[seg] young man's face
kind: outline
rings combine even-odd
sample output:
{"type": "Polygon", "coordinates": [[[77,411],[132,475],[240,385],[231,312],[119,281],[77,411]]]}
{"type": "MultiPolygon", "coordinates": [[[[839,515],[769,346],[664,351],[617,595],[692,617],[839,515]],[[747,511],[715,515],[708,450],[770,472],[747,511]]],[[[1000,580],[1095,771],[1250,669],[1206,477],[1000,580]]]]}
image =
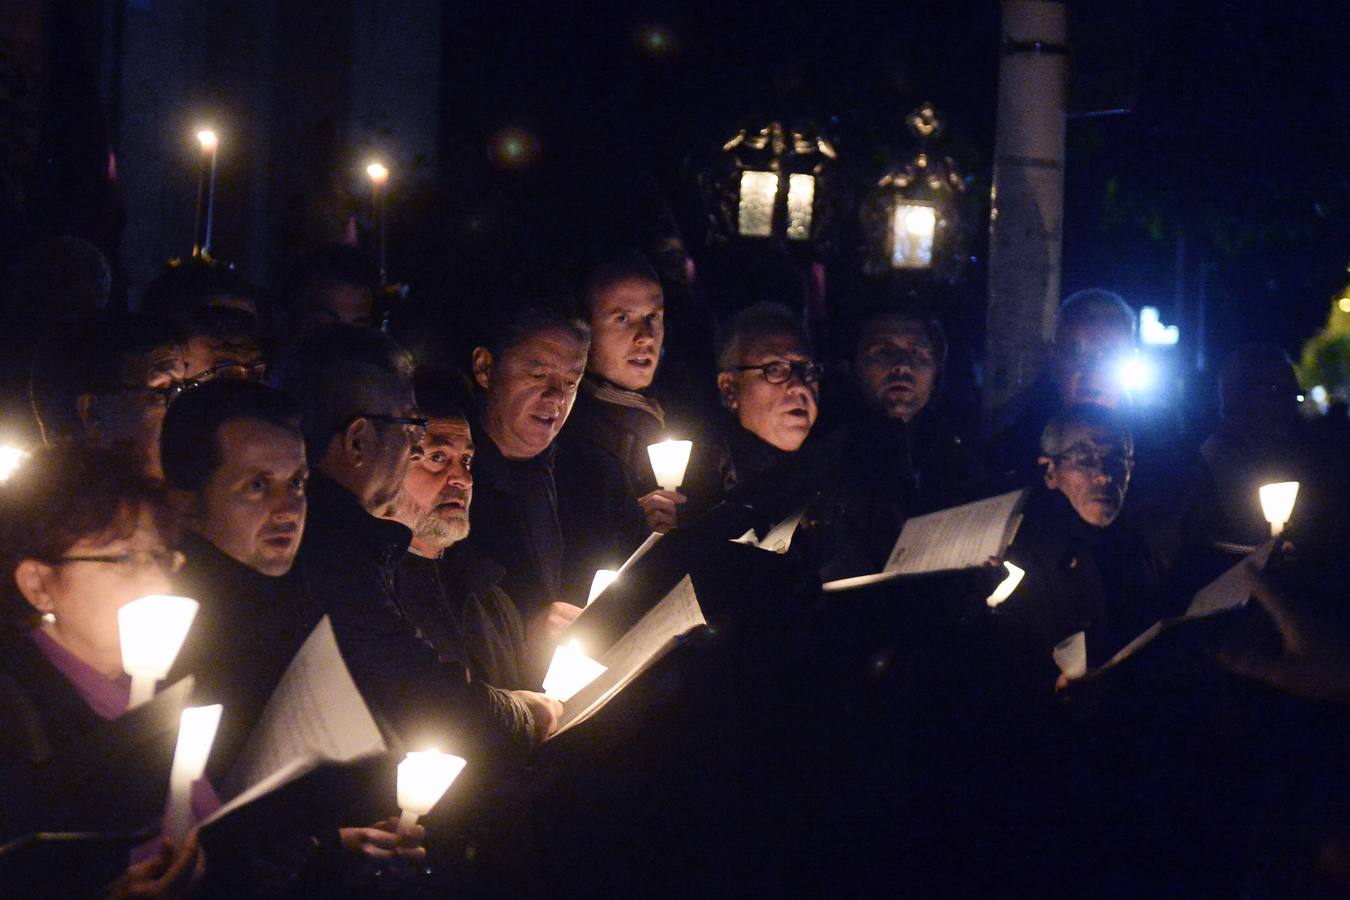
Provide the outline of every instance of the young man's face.
{"type": "Polygon", "coordinates": [[[766,335],[746,342],[736,369],[719,373],[718,384],[724,402],[735,414],[741,426],[776,448],[790,452],[796,451],[806,439],[818,415],[819,378],[804,378],[801,368],[814,365],[807,351],[791,335],[766,335]],[[772,369],[766,370],[764,366],[796,366],[781,383],[770,383],[772,369]]]}
{"type": "Polygon", "coordinates": [[[264,575],[279,576],[289,571],[298,550],[304,527],[306,508],[305,486],[308,475],[302,439],[297,433],[266,422],[244,418],[227,421],[216,432],[221,464],[210,476],[196,498],[190,525],[225,554],[264,575]]]}
{"type": "Polygon", "coordinates": [[[589,353],[588,370],[622,388],[639,391],[651,386],[659,362],[664,334],[664,299],[659,283],[640,278],[627,278],[606,286],[595,293],[591,311],[592,334],[589,353]]]}
{"type": "Polygon", "coordinates": [[[887,417],[908,422],[927,404],[931,396],[937,374],[937,363],[929,332],[923,322],[907,316],[885,316],[872,320],[858,343],[854,361],[854,373],[869,404],[887,417]]]}
{"type": "Polygon", "coordinates": [[[1050,456],[1042,456],[1040,462],[1046,466],[1045,479],[1046,486],[1063,494],[1083,521],[1097,527],[1106,527],[1116,519],[1122,509],[1133,467],[1133,461],[1124,442],[1101,430],[1085,426],[1079,426],[1068,431],[1064,438],[1062,451],[1050,456]]]}
{"type": "Polygon", "coordinates": [[[411,462],[393,517],[414,531],[413,547],[424,555],[435,555],[468,536],[470,525],[469,511],[472,499],[473,478],[471,472],[474,446],[468,422],[461,418],[431,418],[421,443],[422,453],[411,462]]]}
{"type": "Polygon", "coordinates": [[[483,424],[487,433],[504,457],[515,460],[531,459],[544,451],[558,434],[571,410],[587,359],[587,343],[568,329],[557,327],[537,331],[496,359],[484,348],[478,348],[474,355],[474,374],[476,382],[486,391],[483,424]]]}

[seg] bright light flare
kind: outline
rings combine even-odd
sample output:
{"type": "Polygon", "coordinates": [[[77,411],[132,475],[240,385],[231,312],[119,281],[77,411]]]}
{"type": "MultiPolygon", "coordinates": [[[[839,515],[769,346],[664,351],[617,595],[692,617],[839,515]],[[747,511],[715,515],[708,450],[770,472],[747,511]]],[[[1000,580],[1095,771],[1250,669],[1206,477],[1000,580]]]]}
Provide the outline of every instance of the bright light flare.
{"type": "Polygon", "coordinates": [[[1124,389],[1131,393],[1138,393],[1146,390],[1153,386],[1156,380],[1156,373],[1152,364],[1136,352],[1119,361],[1117,372],[1117,378],[1124,389]]]}
{"type": "Polygon", "coordinates": [[[463,758],[433,749],[410,752],[398,766],[397,785],[397,801],[401,811],[399,829],[401,833],[410,829],[419,817],[430,812],[463,770],[467,762],[463,758]]]}
{"type": "Polygon", "coordinates": [[[615,570],[601,569],[596,571],[589,593],[586,605],[588,606],[611,584],[617,579],[619,573],[615,570]]]}
{"type": "Polygon", "coordinates": [[[198,131],[196,136],[203,151],[208,152],[214,151],[218,145],[218,137],[215,131],[210,129],[203,129],[198,131]]]}
{"type": "Polygon", "coordinates": [[[366,168],[366,173],[374,184],[379,185],[383,185],[388,179],[390,174],[388,168],[380,162],[372,162],[366,168]]]}
{"type": "Polygon", "coordinates": [[[1270,525],[1272,536],[1278,536],[1291,517],[1299,489],[1299,482],[1292,481],[1264,485],[1259,488],[1259,496],[1264,516],[1270,525]]]}
{"type": "Polygon", "coordinates": [[[593,660],[584,654],[577,639],[573,639],[569,644],[557,646],[548,672],[543,682],[544,694],[560,702],[565,703],[606,671],[607,667],[593,660]]]}
{"type": "Polygon", "coordinates": [[[1025,570],[1011,563],[1004,561],[1003,566],[1008,573],[986,600],[987,604],[990,608],[995,608],[1008,599],[1021,582],[1025,574],[1025,570]]]}
{"type": "Polygon", "coordinates": [[[0,483],[5,483],[31,454],[21,448],[13,445],[0,445],[0,483]]]}
{"type": "Polygon", "coordinates": [[[166,595],[147,595],[122,606],[118,611],[119,634],[123,669],[132,679],[130,706],[134,707],[148,700],[153,694],[156,682],[166,677],[185,639],[198,609],[198,602],[189,598],[166,595]]]}
{"type": "Polygon", "coordinates": [[[676,491],[683,481],[692,450],[692,442],[688,440],[666,440],[647,447],[656,481],[663,490],[676,491]]]}
{"type": "Polygon", "coordinates": [[[1158,308],[1150,306],[1145,306],[1140,309],[1139,316],[1139,333],[1141,341],[1145,344],[1150,345],[1171,346],[1179,343],[1179,327],[1174,325],[1163,325],[1158,308]]]}

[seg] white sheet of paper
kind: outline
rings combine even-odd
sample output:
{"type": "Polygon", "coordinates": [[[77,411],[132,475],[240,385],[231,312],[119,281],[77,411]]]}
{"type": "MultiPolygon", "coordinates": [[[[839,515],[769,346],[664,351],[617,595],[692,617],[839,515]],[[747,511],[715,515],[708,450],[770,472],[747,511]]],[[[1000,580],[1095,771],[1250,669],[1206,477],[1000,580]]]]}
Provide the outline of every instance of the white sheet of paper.
{"type": "Polygon", "coordinates": [[[1217,613],[1243,605],[1249,599],[1253,585],[1252,568],[1258,571],[1264,570],[1277,540],[1272,538],[1196,593],[1186,612],[1186,617],[1191,618],[1217,613]]]}
{"type": "Polygon", "coordinates": [[[658,532],[652,532],[642,543],[618,569],[615,578],[621,575],[645,555],[659,540],[663,535],[658,532]]]}
{"type": "Polygon", "coordinates": [[[805,505],[770,529],[763,539],[759,538],[753,528],[733,542],[751,545],[761,549],[780,554],[788,553],[795,532],[806,512],[805,505]]]}
{"type": "Polygon", "coordinates": [[[225,795],[240,793],[306,761],[347,761],[387,750],[381,733],[341,657],[329,618],[325,616],[311,633],[286,670],[247,741],[226,782],[225,795]]]}
{"type": "Polygon", "coordinates": [[[676,639],[698,626],[706,623],[690,578],[686,575],[657,605],[650,610],[621,638],[595,661],[607,667],[607,671],[576,694],[564,706],[564,713],[555,737],[594,714],[633,680],[662,657],[674,646],[676,639]]]}
{"type": "Polygon", "coordinates": [[[980,567],[989,557],[1001,557],[1014,537],[1020,521],[1020,511],[1025,492],[1020,490],[906,520],[884,570],[905,575],[980,567]]]}

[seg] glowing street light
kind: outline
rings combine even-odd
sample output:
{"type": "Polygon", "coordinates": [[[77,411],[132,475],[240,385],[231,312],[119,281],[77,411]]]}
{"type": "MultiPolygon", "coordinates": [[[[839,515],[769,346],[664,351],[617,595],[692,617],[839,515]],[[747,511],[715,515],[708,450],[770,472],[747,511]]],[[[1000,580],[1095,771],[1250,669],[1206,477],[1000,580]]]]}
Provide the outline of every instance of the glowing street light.
{"type": "Polygon", "coordinates": [[[703,186],[709,207],[715,211],[714,223],[723,238],[770,239],[801,245],[816,239],[829,218],[828,187],[836,156],[833,146],[809,124],[786,126],[777,120],[743,128],[722,147],[703,186]]]}
{"type": "Polygon", "coordinates": [[[1299,488],[1299,482],[1292,481],[1264,485],[1259,488],[1259,495],[1264,517],[1270,523],[1272,536],[1280,535],[1291,516],[1299,488]]]}
{"type": "Polygon", "coordinates": [[[890,168],[878,179],[872,191],[860,205],[860,216],[867,246],[863,271],[874,276],[897,271],[928,271],[937,268],[957,270],[959,259],[954,246],[959,218],[956,200],[966,189],[966,181],[950,158],[934,154],[929,145],[942,131],[943,123],[932,103],[925,103],[906,116],[906,126],[918,145],[918,151],[907,162],[890,168]]]}
{"type": "Polygon", "coordinates": [[[184,597],[164,595],[147,595],[122,606],[118,611],[119,634],[123,669],[131,678],[130,708],[151,699],[157,682],[166,677],[184,641],[198,609],[197,601],[184,597]]]}
{"type": "Polygon", "coordinates": [[[164,836],[177,840],[185,836],[191,825],[191,788],[193,783],[202,777],[218,727],[222,709],[220,703],[210,706],[185,708],[182,712],[178,737],[170,775],[170,790],[163,830],[164,836]]]}
{"type": "Polygon", "coordinates": [[[213,228],[213,216],[217,153],[219,140],[215,131],[209,128],[205,128],[198,131],[196,136],[202,152],[202,158],[200,166],[197,205],[194,230],[194,245],[192,253],[193,257],[205,257],[209,259],[213,228]]]}
{"type": "Polygon", "coordinates": [[[566,645],[559,645],[556,649],[549,669],[543,682],[544,694],[560,702],[565,703],[606,671],[607,667],[586,656],[577,640],[573,639],[566,645]]]}
{"type": "Polygon", "coordinates": [[[420,816],[428,814],[464,769],[466,762],[463,758],[433,749],[423,751],[409,752],[398,767],[397,784],[397,801],[401,812],[398,828],[400,834],[405,834],[411,830],[420,816]]]}
{"type": "Polygon", "coordinates": [[[663,489],[669,491],[677,490],[684,478],[692,449],[692,442],[688,440],[668,440],[647,446],[648,452],[657,484],[663,489]]]}

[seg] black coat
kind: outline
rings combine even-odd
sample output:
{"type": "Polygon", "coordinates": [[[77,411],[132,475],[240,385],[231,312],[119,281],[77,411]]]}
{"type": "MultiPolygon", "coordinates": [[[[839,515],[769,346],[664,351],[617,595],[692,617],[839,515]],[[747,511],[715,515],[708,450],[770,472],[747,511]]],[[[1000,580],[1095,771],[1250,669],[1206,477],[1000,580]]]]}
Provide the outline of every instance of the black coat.
{"type": "Polygon", "coordinates": [[[474,462],[474,495],[471,533],[462,544],[479,556],[493,560],[505,570],[501,585],[516,604],[524,619],[561,597],[564,544],[558,516],[558,501],[554,475],[554,445],[530,460],[506,460],[485,430],[475,422],[472,427],[476,442],[474,462]]]}
{"type": "Polygon", "coordinates": [[[532,744],[533,719],[526,708],[506,692],[474,680],[463,663],[442,663],[433,647],[419,637],[401,602],[397,568],[412,536],[406,526],[370,515],[348,491],[318,472],[309,481],[309,515],[295,570],[307,596],[330,618],[339,648],[355,683],[375,715],[405,741],[432,742],[479,765],[516,758],[532,744]]]}

